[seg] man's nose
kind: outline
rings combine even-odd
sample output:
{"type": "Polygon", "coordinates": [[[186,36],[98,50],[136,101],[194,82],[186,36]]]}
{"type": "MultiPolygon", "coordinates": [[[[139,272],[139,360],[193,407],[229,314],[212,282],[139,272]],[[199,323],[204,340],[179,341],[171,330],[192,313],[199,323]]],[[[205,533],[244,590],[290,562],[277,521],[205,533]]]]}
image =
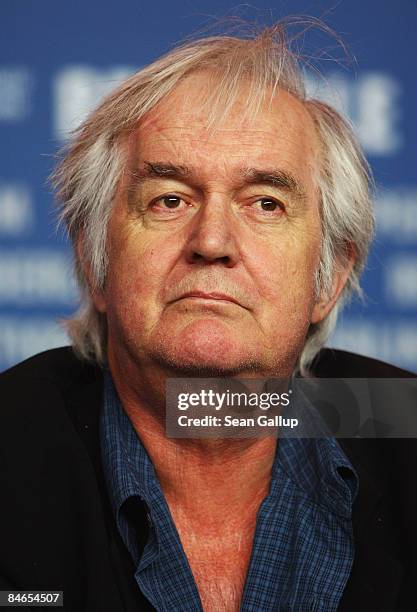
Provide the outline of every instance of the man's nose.
{"type": "Polygon", "coordinates": [[[187,244],[187,261],[191,263],[221,263],[230,268],[237,263],[239,255],[236,238],[236,227],[237,219],[235,219],[230,207],[231,203],[223,198],[216,198],[204,203],[193,219],[187,244]]]}

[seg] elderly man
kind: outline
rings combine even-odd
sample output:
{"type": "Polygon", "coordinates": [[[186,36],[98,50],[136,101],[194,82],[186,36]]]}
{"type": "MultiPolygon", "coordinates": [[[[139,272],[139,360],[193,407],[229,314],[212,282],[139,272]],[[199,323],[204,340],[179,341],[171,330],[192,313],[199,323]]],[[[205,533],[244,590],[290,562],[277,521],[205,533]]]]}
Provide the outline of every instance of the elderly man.
{"type": "Polygon", "coordinates": [[[333,326],[340,301],[359,286],[358,282],[373,229],[368,167],[347,123],[331,107],[306,97],[298,64],[285,42],[283,26],[278,24],[252,39],[213,37],[185,44],[135,74],[103,102],[78,131],[55,175],[62,215],[72,241],[82,298],[81,310],[68,326],[75,351],[61,348],[30,359],[2,376],[2,561],[0,585],[3,590],[62,590],[66,611],[203,610],[208,611],[303,610],[408,610],[415,571],[415,486],[406,498],[414,447],[362,440],[342,447],[335,439],[284,439],[268,436],[240,439],[176,439],[165,434],[165,382],[174,377],[288,378],[297,372],[304,376],[405,376],[401,370],[352,355],[322,351],[312,364],[333,326]]]}

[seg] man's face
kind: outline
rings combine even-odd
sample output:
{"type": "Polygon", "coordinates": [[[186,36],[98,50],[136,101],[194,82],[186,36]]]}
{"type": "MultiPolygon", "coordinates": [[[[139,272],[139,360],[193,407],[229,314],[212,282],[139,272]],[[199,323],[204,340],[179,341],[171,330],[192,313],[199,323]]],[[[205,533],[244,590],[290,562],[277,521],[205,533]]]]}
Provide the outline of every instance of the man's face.
{"type": "Polygon", "coordinates": [[[318,265],[321,240],[319,202],[315,179],[318,174],[319,146],[313,123],[301,103],[281,90],[270,107],[264,106],[253,121],[241,123],[245,90],[225,121],[214,129],[207,129],[207,113],[200,103],[209,84],[206,75],[195,75],[184,82],[149,114],[131,139],[131,169],[122,180],[109,224],[108,243],[109,267],[104,291],[94,295],[95,305],[108,316],[109,354],[120,363],[127,359],[139,367],[155,363],[175,367],[179,371],[286,375],[290,373],[302,348],[309,325],[322,317],[322,307],[316,305],[314,274],[318,265]]]}

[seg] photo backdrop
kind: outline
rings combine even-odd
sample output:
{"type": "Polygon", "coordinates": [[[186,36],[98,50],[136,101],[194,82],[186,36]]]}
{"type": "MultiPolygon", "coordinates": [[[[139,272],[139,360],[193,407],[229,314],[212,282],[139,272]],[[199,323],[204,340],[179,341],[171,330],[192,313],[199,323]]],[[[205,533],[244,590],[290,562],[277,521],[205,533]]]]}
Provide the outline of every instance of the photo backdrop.
{"type": "Polygon", "coordinates": [[[378,0],[300,1],[256,1],[256,9],[224,0],[173,0],[169,2],[118,1],[2,0],[0,10],[0,370],[44,349],[69,343],[58,322],[76,308],[77,294],[71,275],[71,257],[62,232],[56,232],[52,194],[47,182],[57,150],[64,144],[69,133],[110,88],[190,34],[207,27],[216,16],[237,15],[266,24],[290,14],[307,14],[320,17],[344,39],[352,60],[348,61],[334,39],[315,33],[298,42],[324,76],[319,80],[313,70],[306,75],[312,93],[332,102],[351,117],[373,170],[377,185],[376,201],[377,235],[363,279],[366,301],[352,303],[344,312],[330,345],[379,358],[417,371],[417,142],[415,124],[417,101],[415,69],[417,8],[415,1],[385,2],[378,0]]]}

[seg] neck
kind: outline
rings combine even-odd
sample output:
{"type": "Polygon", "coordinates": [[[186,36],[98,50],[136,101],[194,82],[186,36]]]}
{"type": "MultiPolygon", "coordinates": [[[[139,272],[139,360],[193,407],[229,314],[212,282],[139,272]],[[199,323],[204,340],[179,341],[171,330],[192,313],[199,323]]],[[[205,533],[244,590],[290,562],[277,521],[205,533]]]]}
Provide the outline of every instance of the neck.
{"type": "Polygon", "coordinates": [[[272,466],[276,447],[276,437],[241,439],[181,439],[167,438],[165,431],[165,399],[164,395],[165,379],[158,375],[154,369],[148,376],[142,369],[140,377],[131,377],[125,368],[121,372],[115,363],[110,361],[110,367],[115,385],[123,406],[152,461],[162,488],[170,506],[175,506],[183,514],[197,523],[206,520],[222,522],[226,519],[233,523],[242,518],[242,508],[249,517],[251,508],[255,512],[268,491],[272,466]]]}

